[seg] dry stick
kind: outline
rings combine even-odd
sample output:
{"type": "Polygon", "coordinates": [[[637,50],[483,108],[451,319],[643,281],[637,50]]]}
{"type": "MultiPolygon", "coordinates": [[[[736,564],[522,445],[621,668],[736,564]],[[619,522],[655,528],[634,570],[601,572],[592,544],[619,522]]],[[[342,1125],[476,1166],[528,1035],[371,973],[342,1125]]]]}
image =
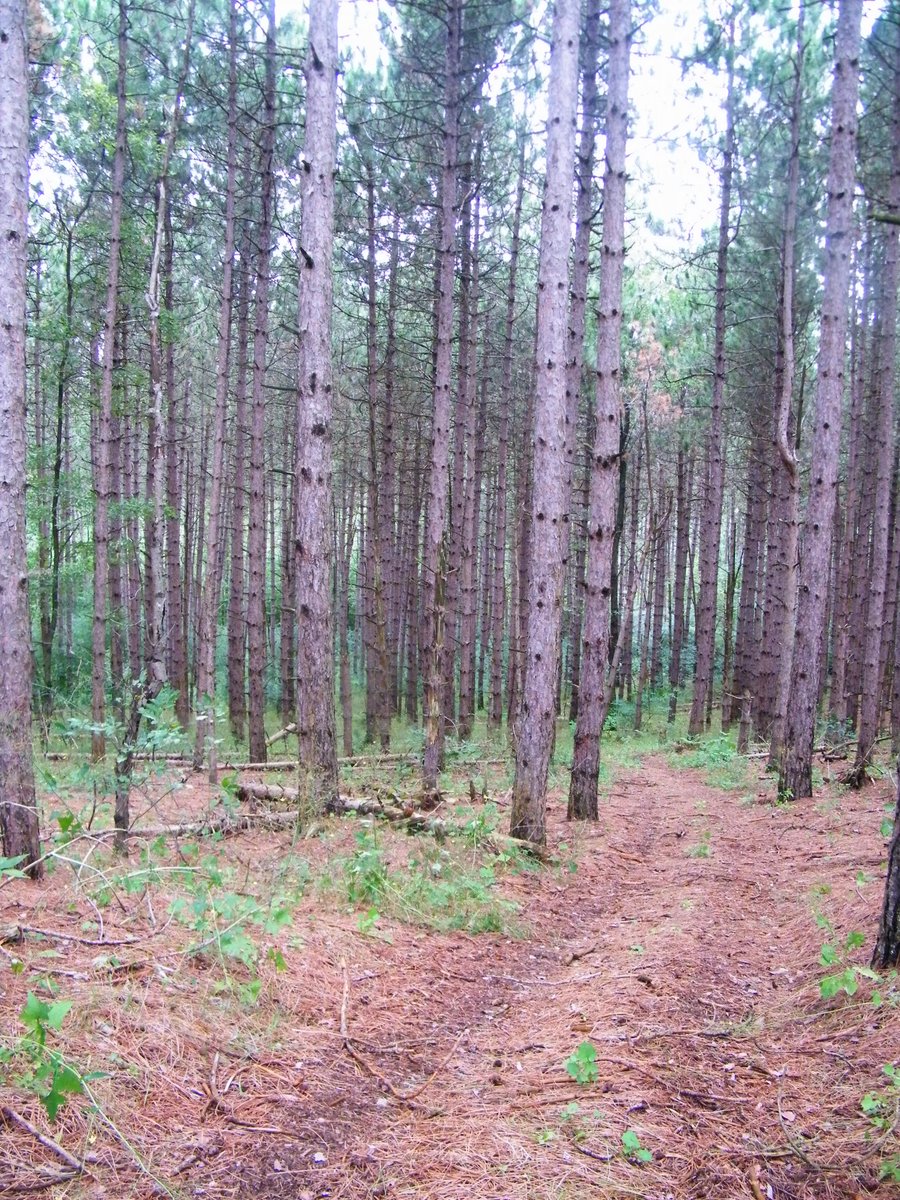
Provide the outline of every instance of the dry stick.
{"type": "MultiPolygon", "coordinates": [[[[21,934],[30,933],[56,940],[75,943],[88,946],[106,946],[110,947],[136,944],[146,939],[143,938],[131,938],[110,940],[96,939],[89,939],[58,931],[48,930],[22,925],[14,927],[21,934]]],[[[10,930],[2,935],[4,941],[19,940],[16,936],[10,936],[10,930]]],[[[147,934],[148,938],[154,934],[147,934]]]]}
{"type": "MultiPolygon", "coordinates": [[[[56,1141],[44,1134],[23,1116],[9,1106],[4,1105],[0,1110],[4,1119],[9,1123],[19,1126],[60,1160],[79,1174],[85,1171],[85,1163],[60,1146],[56,1141]]],[[[86,1156],[86,1162],[96,1162],[96,1156],[86,1156]]]]}
{"type": "Polygon", "coordinates": [[[77,1177],[80,1172],[72,1171],[65,1171],[36,1182],[27,1184],[6,1184],[0,1181],[0,1192],[4,1195],[23,1195],[31,1197],[36,1193],[68,1182],[77,1177]]]}

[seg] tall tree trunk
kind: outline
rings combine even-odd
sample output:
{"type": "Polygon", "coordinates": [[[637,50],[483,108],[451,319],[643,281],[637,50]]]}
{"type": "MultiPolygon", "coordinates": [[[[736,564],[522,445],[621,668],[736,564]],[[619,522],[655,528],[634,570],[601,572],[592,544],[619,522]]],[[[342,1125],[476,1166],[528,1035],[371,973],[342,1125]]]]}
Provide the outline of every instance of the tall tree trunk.
{"type": "MultiPolygon", "coordinates": [[[[445,733],[454,726],[456,717],[456,665],[459,642],[458,629],[466,497],[466,462],[472,451],[471,437],[473,428],[475,367],[472,349],[472,328],[477,300],[473,278],[475,258],[472,246],[472,214],[473,192],[477,185],[465,174],[459,188],[464,193],[460,225],[459,310],[458,333],[457,384],[453,436],[453,469],[450,496],[447,570],[444,591],[444,641],[441,673],[444,696],[442,717],[445,733]]],[[[464,146],[460,157],[469,157],[464,146]]]]}
{"type": "Polygon", "coordinates": [[[109,549],[110,447],[112,432],[112,410],[114,373],[113,350],[117,320],[117,302],[126,144],[127,0],[118,0],[118,23],[117,110],[110,207],[109,250],[103,342],[103,361],[96,455],[96,489],[94,531],[94,556],[92,646],[92,758],[97,762],[105,756],[105,677],[107,608],[106,601],[109,549]]]}
{"type": "Polygon", "coordinates": [[[545,839],[546,784],[555,727],[555,702],[563,578],[569,538],[569,496],[565,485],[570,463],[569,443],[574,434],[567,424],[566,367],[570,234],[575,146],[575,118],[578,86],[579,10],[578,0],[556,0],[551,44],[546,163],[541,230],[536,333],[533,425],[534,471],[531,518],[534,531],[529,582],[525,665],[511,810],[511,834],[541,844],[545,839]]]}
{"type": "MultiPolygon", "coordinates": [[[[280,669],[280,712],[284,723],[293,722],[296,712],[296,603],[297,599],[295,582],[294,540],[296,517],[296,481],[292,465],[294,458],[294,430],[286,428],[289,422],[296,427],[295,413],[289,410],[285,415],[285,421],[281,502],[281,610],[279,655],[280,669]]],[[[270,529],[274,524],[274,501],[271,505],[270,529]]]]}
{"type": "Polygon", "coordinates": [[[231,542],[227,628],[227,689],[229,718],[232,734],[236,742],[243,742],[246,714],[245,670],[246,662],[245,565],[245,464],[247,425],[246,397],[247,389],[249,313],[251,283],[250,270],[250,232],[246,227],[242,236],[238,287],[234,433],[234,462],[230,536],[231,542]]]}
{"type": "Polygon", "coordinates": [[[819,686],[819,650],[824,630],[837,482],[852,234],[852,209],[855,173],[855,151],[862,0],[841,0],[838,22],[828,194],[825,266],[816,396],[815,423],[811,460],[813,467],[803,533],[796,628],[790,688],[791,702],[787,717],[779,784],[779,793],[797,798],[812,794],[812,757],[819,686]]]}
{"type": "Polygon", "coordinates": [[[0,817],[4,856],[23,857],[23,865],[35,879],[43,874],[32,759],[31,728],[32,663],[25,520],[26,452],[26,292],[29,122],[25,0],[0,0],[0,193],[0,384],[0,637],[0,817]]]}
{"type": "Polygon", "coordinates": [[[492,593],[491,666],[491,694],[488,723],[490,729],[499,729],[502,721],[503,681],[503,639],[507,613],[506,596],[507,489],[510,413],[512,393],[513,340],[522,207],[524,195],[524,170],[525,142],[524,135],[520,134],[518,170],[507,283],[504,337],[499,398],[498,460],[497,464],[496,503],[492,593]]]}
{"type": "MultiPolygon", "coordinates": [[[[486,427],[488,370],[486,362],[482,362],[479,402],[474,433],[474,450],[466,485],[466,500],[461,587],[461,607],[459,739],[468,740],[472,735],[476,702],[475,683],[478,575],[478,548],[480,524],[482,483],[486,427]]],[[[474,361],[475,323],[473,315],[473,357],[474,361]]],[[[476,203],[476,217],[480,209],[476,203]]]]}
{"type": "MultiPolygon", "coordinates": [[[[763,558],[767,503],[767,465],[765,455],[766,442],[763,423],[757,414],[753,422],[753,433],[747,470],[747,505],[744,518],[744,536],[741,556],[742,566],[734,656],[732,694],[742,698],[748,690],[752,698],[757,695],[760,642],[759,612],[762,606],[760,602],[763,586],[764,563],[763,558]]],[[[676,611],[676,622],[680,617],[676,611]]]]}
{"type": "Polygon", "coordinates": [[[337,59],[337,0],[316,0],[310,6],[309,50],[306,65],[307,100],[302,183],[302,222],[300,238],[299,357],[296,446],[297,504],[295,535],[298,645],[297,668],[297,722],[302,795],[316,810],[336,800],[338,783],[335,732],[331,583],[332,463],[332,419],[333,401],[331,335],[337,59]]]}
{"type": "Polygon", "coordinates": [[[682,666],[681,662],[685,631],[685,586],[687,570],[691,497],[690,492],[690,470],[684,446],[680,442],[677,457],[676,480],[676,530],[673,593],[672,601],[673,611],[673,627],[668,679],[670,688],[670,696],[668,712],[668,722],[673,723],[676,717],[678,693],[681,686],[682,666]]]}
{"type": "Polygon", "coordinates": [[[737,561],[736,538],[736,522],[733,497],[726,537],[726,565],[727,571],[723,627],[724,633],[722,680],[722,731],[726,731],[731,727],[733,704],[736,691],[733,680],[733,656],[734,604],[739,566],[737,561]]]}
{"type": "MultiPolygon", "coordinates": [[[[175,715],[183,730],[187,726],[189,709],[188,705],[187,650],[185,631],[185,598],[181,572],[181,529],[180,520],[182,507],[181,466],[182,454],[179,437],[178,406],[175,382],[174,341],[169,339],[166,350],[166,379],[167,401],[166,432],[166,529],[167,609],[169,653],[169,680],[175,691],[175,715]]],[[[167,194],[165,216],[166,248],[166,264],[165,307],[170,321],[174,313],[174,240],[171,217],[171,199],[167,194]]]]}
{"type": "Polygon", "coordinates": [[[388,651],[386,565],[390,556],[390,526],[392,513],[385,510],[385,497],[382,489],[385,463],[379,463],[379,442],[377,425],[378,397],[377,302],[375,178],[371,163],[366,165],[367,222],[367,257],[366,261],[367,317],[366,331],[369,444],[369,509],[371,525],[370,562],[372,570],[370,602],[372,606],[374,630],[372,669],[367,684],[372,694],[374,705],[374,720],[381,750],[388,751],[390,744],[392,705],[388,651]]]}
{"type": "Polygon", "coordinates": [[[269,275],[271,230],[275,183],[273,164],[276,114],[275,75],[275,20],[272,0],[269,0],[264,93],[264,121],[259,153],[260,213],[257,232],[256,274],[252,368],[248,529],[247,557],[248,561],[247,626],[248,672],[248,750],[251,761],[266,761],[265,704],[266,641],[265,634],[266,590],[265,452],[264,443],[266,406],[264,391],[269,313],[269,275]]]}
{"type": "Polygon", "coordinates": [[[443,588],[438,580],[444,569],[449,473],[451,352],[456,244],[461,20],[463,0],[447,0],[444,99],[443,154],[441,185],[441,212],[438,253],[432,442],[422,568],[423,618],[428,630],[423,640],[424,720],[423,792],[435,794],[443,740],[442,683],[440,675],[443,656],[444,626],[443,588]]]}
{"type": "MultiPolygon", "coordinates": [[[[864,782],[878,735],[882,706],[882,648],[888,566],[889,537],[891,521],[891,490],[894,462],[894,390],[896,347],[898,260],[900,229],[897,224],[885,223],[883,227],[884,247],[878,329],[879,336],[878,375],[875,384],[877,403],[875,428],[876,490],[874,507],[871,569],[869,577],[865,648],[857,755],[850,781],[858,787],[864,782]]],[[[888,199],[888,212],[896,217],[900,212],[900,38],[895,30],[894,65],[894,89],[892,115],[892,160],[888,199]]]]}
{"type": "Polygon", "coordinates": [[[215,751],[215,734],[216,652],[221,562],[220,556],[221,524],[223,508],[225,440],[233,298],[233,276],[235,245],[235,200],[237,165],[237,29],[236,0],[230,0],[228,24],[229,61],[228,78],[225,218],[221,300],[219,310],[211,470],[209,504],[205,527],[206,567],[201,599],[197,654],[198,666],[197,680],[198,706],[194,755],[194,768],[199,769],[209,749],[210,782],[216,782],[215,751]]]}
{"type": "Polygon", "coordinates": [[[733,166],[735,149],[734,92],[734,60],[735,46],[734,19],[732,15],[727,52],[726,128],[722,170],[720,174],[721,192],[715,291],[714,371],[707,447],[708,472],[701,530],[701,576],[700,599],[695,641],[697,652],[694,688],[689,719],[689,735],[696,736],[704,730],[705,709],[713,688],[718,579],[725,464],[724,429],[724,411],[726,372],[727,261],[731,235],[731,201],[733,166]]]}
{"type": "Polygon", "coordinates": [[[832,680],[829,707],[834,718],[843,725],[848,719],[848,689],[853,673],[848,662],[851,651],[851,626],[855,612],[854,597],[861,593],[863,581],[856,578],[854,568],[857,558],[859,516],[863,495],[863,478],[868,442],[864,407],[865,323],[868,306],[869,272],[864,272],[862,286],[862,296],[859,302],[860,313],[853,315],[850,342],[850,405],[847,422],[848,438],[848,458],[845,476],[845,496],[834,622],[832,680]]]}
{"type": "MultiPolygon", "coordinates": [[[[590,270],[590,244],[595,209],[594,182],[594,164],[598,102],[597,73],[600,13],[599,5],[589,4],[586,9],[581,45],[582,103],[582,121],[576,163],[577,198],[576,203],[576,229],[570,291],[567,361],[568,420],[572,430],[570,455],[574,456],[582,383],[587,286],[590,270]]],[[[573,586],[572,636],[569,640],[569,673],[573,683],[570,719],[577,717],[577,685],[580,674],[581,610],[586,547],[579,520],[571,533],[577,544],[575,575],[573,586]]],[[[585,515],[588,501],[590,462],[587,454],[582,492],[585,515]]],[[[588,430],[592,429],[593,396],[588,398],[588,430]]],[[[589,431],[586,442],[592,441],[589,431]]]]}
{"type": "Polygon", "coordinates": [[[609,656],[611,575],[619,475],[621,409],[620,392],[622,283],[623,279],[628,95],[630,51],[630,0],[611,0],[609,15],[609,68],[603,201],[602,258],[598,314],[596,407],[589,503],[580,686],[568,804],[568,818],[596,820],[600,745],[609,656]]]}
{"type": "Polygon", "coordinates": [[[799,437],[799,421],[796,440],[791,438],[791,418],[795,372],[794,303],[795,253],[798,201],[800,178],[800,150],[803,64],[805,48],[803,38],[804,8],[801,4],[797,30],[797,55],[791,117],[791,139],[783,233],[780,328],[781,358],[780,391],[775,412],[775,438],[779,462],[775,465],[784,471],[783,490],[785,505],[775,516],[782,521],[782,559],[784,566],[783,606],[784,634],[781,646],[775,714],[771,734],[769,769],[779,770],[788,708],[790,701],[791,661],[797,605],[799,506],[799,471],[795,445],[799,437]]]}

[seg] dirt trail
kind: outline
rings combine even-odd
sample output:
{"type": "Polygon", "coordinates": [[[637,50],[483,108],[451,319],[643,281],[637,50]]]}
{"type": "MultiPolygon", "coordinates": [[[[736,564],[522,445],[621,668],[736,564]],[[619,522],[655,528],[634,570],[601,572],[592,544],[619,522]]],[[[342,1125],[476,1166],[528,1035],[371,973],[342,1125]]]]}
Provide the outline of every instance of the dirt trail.
{"type": "MultiPolygon", "coordinates": [[[[274,982],[266,1000],[269,1024],[255,1048],[236,1053],[193,979],[173,1012],[169,995],[154,991],[151,977],[98,1026],[111,1047],[130,1036],[130,1059],[147,1069],[133,1084],[142,1127],[133,1131],[153,1171],[179,1196],[292,1198],[397,1196],[436,1200],[530,1200],[595,1196],[685,1200],[747,1196],[776,1200],[895,1195],[891,1185],[877,1181],[881,1147],[859,1106],[863,1094],[885,1085],[880,1066],[900,1054],[900,1008],[872,1006],[863,994],[824,1001],[819,997],[821,931],[813,918],[816,906],[832,921],[839,941],[852,929],[873,932],[880,895],[880,816],[888,785],[840,798],[834,791],[786,809],[707,786],[701,776],[654,757],[613,784],[597,828],[567,826],[561,800],[550,806],[550,840],[561,866],[512,878],[506,891],[519,901],[531,932],[527,939],[431,933],[391,923],[389,941],[360,935],[353,920],[332,916],[320,897],[305,915],[302,964],[274,982]],[[596,1048],[595,1080],[579,1086],[562,1064],[586,1040],[596,1048]],[[630,1130],[654,1157],[645,1163],[624,1157],[622,1134],[630,1130]]],[[[59,1195],[97,1198],[154,1195],[153,1183],[119,1166],[115,1181],[68,1184],[59,1195]]],[[[268,835],[242,852],[284,856],[286,838],[268,835]]],[[[125,1105],[129,1083],[124,1076],[116,1093],[125,1105]]],[[[75,1114],[68,1116],[70,1135],[80,1132],[75,1114]]]]}
{"type": "MultiPolygon", "coordinates": [[[[361,1114],[356,1147],[328,1175],[309,1196],[395,1195],[436,1199],[642,1195],[649,1199],[743,1196],[810,1197],[892,1194],[866,1155],[868,1126],[858,1111],[861,1095],[879,1084],[880,1064],[900,1049],[898,1011],[818,998],[820,930],[814,925],[812,890],[820,884],[838,930],[873,929],[879,887],[852,885],[857,869],[874,868],[880,857],[876,790],[818,809],[812,800],[787,810],[745,801],[705,785],[698,772],[677,770],[660,757],[614,784],[598,829],[579,833],[577,874],[523,876],[515,888],[534,929],[529,943],[429,938],[390,984],[394,1001],[373,1023],[393,1043],[443,1032],[410,1082],[437,1075],[412,1108],[385,1096],[374,1129],[361,1114]],[[597,1048],[597,1082],[579,1087],[563,1068],[563,1061],[586,1039],[597,1048]],[[646,1166],[624,1159],[620,1135],[632,1129],[654,1157],[646,1166]]],[[[375,1042],[372,1017],[353,987],[348,1007],[351,1029],[362,1021],[375,1042]]],[[[550,829],[557,842],[571,836],[556,804],[550,829]]],[[[395,1079],[398,1063],[382,1055],[377,1068],[395,1079]]]]}

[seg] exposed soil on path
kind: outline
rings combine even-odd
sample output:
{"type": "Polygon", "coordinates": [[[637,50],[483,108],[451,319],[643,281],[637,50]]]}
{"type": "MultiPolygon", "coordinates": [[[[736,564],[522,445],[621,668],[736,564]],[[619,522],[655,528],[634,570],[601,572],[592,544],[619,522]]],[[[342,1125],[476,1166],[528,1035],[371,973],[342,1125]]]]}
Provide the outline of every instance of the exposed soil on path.
{"type": "MultiPolygon", "coordinates": [[[[658,755],[613,783],[598,828],[566,826],[562,801],[550,806],[550,840],[558,866],[508,877],[503,893],[518,901],[529,936],[439,934],[389,921],[363,934],[355,917],[313,895],[298,910],[287,970],[267,975],[251,1035],[236,1031],[200,960],[166,960],[149,935],[120,951],[125,979],[91,976],[97,949],[64,942],[56,948],[59,982],[74,1001],[93,1066],[107,1061],[110,1078],[97,1084],[109,1122],[72,1102],[52,1128],[18,1090],[4,1087],[2,1098],[81,1158],[93,1153],[88,1175],[39,1194],[93,1199],[161,1195],[209,1197],[414,1197],[431,1200],[481,1200],[639,1196],[650,1200],[749,1197],[777,1200],[896,1195],[896,1185],[877,1181],[883,1157],[896,1153],[896,1106],[881,1133],[859,1107],[864,1095],[886,1089],[882,1066],[900,1056],[900,1006],[872,1004],[866,979],[855,996],[820,997],[822,942],[842,948],[850,931],[863,930],[870,945],[881,896],[881,819],[890,784],[843,796],[832,790],[789,807],[707,786],[700,772],[678,769],[658,755]],[[589,1083],[576,1083],[563,1064],[586,1041],[596,1050],[589,1083]],[[630,1130],[653,1160],[628,1159],[621,1139],[630,1130]],[[136,1150],[148,1173],[139,1174],[124,1142],[136,1150]],[[834,927],[831,935],[816,924],[816,911],[834,927]]],[[[18,1128],[0,1127],[0,1194],[33,1194],[65,1165],[18,1128]]],[[[36,906],[33,889],[24,883],[3,892],[2,922],[78,931],[83,909],[66,925],[48,894],[36,906]]],[[[279,863],[291,844],[287,834],[251,834],[228,841],[236,855],[279,863]]],[[[3,1028],[7,1045],[30,977],[21,982],[4,973],[3,1028]]],[[[138,929],[110,911],[106,938],[127,937],[138,929]]],[[[42,943],[15,948],[30,972],[42,943]]],[[[846,962],[866,963],[865,947],[847,952],[846,962]]]]}

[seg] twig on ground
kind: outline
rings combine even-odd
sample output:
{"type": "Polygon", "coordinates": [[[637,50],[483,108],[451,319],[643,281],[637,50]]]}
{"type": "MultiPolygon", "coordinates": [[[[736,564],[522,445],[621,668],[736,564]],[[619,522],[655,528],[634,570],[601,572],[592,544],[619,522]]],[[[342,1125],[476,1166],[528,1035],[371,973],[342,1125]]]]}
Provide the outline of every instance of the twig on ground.
{"type": "MultiPolygon", "coordinates": [[[[44,1134],[23,1116],[9,1106],[3,1105],[0,1109],[4,1120],[21,1128],[47,1149],[58,1159],[80,1175],[86,1170],[85,1163],[60,1146],[54,1139],[44,1134]]],[[[95,1156],[87,1156],[86,1161],[95,1160],[95,1156]]]]}

